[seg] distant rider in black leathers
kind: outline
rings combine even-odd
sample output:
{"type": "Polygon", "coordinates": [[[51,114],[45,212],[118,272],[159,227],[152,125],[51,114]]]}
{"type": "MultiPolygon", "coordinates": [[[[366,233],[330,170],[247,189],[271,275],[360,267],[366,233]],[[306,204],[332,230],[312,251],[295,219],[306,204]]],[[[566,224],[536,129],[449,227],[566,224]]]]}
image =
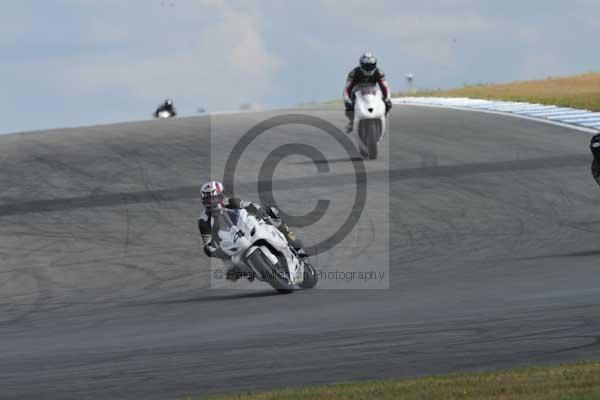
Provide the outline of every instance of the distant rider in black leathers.
{"type": "Polygon", "coordinates": [[[155,117],[158,117],[159,113],[163,111],[166,111],[170,113],[172,117],[176,116],[177,114],[172,99],[167,99],[158,107],[154,114],[155,117]]]}
{"type": "Polygon", "coordinates": [[[358,85],[365,84],[379,84],[381,89],[386,108],[386,115],[392,107],[390,88],[385,78],[385,74],[377,66],[377,60],[372,54],[367,52],[360,57],[359,62],[359,66],[350,71],[344,88],[343,95],[345,106],[345,114],[348,118],[349,122],[346,128],[347,133],[350,133],[352,130],[354,114],[354,99],[355,101],[354,91],[358,85]]]}

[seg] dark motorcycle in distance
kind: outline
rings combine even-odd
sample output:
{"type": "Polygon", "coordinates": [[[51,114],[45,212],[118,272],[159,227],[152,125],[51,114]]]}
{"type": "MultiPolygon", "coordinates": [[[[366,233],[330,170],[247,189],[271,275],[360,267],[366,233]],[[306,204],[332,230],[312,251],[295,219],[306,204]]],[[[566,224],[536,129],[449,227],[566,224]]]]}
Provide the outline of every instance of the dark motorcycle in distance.
{"type": "Polygon", "coordinates": [[[173,104],[173,100],[167,99],[164,103],[159,106],[153,114],[155,118],[172,118],[176,116],[177,114],[173,104]]]}
{"type": "Polygon", "coordinates": [[[590,149],[592,153],[594,158],[592,162],[591,169],[592,175],[597,183],[600,185],[600,134],[596,134],[596,135],[592,137],[590,144],[590,149]]]}

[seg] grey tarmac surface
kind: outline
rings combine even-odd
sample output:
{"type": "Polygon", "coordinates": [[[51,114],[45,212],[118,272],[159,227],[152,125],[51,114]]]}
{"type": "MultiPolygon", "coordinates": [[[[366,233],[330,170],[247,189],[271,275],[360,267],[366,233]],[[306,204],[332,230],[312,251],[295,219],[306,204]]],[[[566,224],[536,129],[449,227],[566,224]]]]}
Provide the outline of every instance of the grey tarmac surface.
{"type": "MultiPolygon", "coordinates": [[[[365,255],[378,271],[389,272],[389,290],[310,290],[282,296],[263,286],[258,290],[210,289],[210,266],[202,252],[195,219],[199,210],[198,185],[209,177],[208,164],[220,169],[225,157],[218,147],[236,142],[245,129],[273,113],[251,113],[134,123],[1,136],[0,145],[0,399],[172,399],[210,394],[362,380],[600,359],[600,190],[590,176],[589,135],[558,127],[502,116],[452,110],[395,106],[381,160],[366,164],[369,192],[377,206],[368,209],[354,231],[339,246],[314,258],[320,268],[362,269],[365,255]],[[389,217],[389,242],[378,228],[389,217]],[[219,142],[209,140],[209,130],[219,135],[219,142]],[[210,157],[211,142],[217,151],[210,157]]],[[[275,171],[275,195],[285,212],[302,214],[314,206],[313,199],[326,198],[332,201],[322,225],[297,229],[310,245],[345,218],[354,192],[352,163],[326,142],[319,148],[329,159],[330,173],[317,174],[314,164],[302,158],[285,160],[275,171]]],[[[238,175],[236,192],[257,201],[257,169],[265,156],[258,147],[249,150],[238,175]]],[[[300,138],[318,139],[313,130],[299,125],[278,128],[270,140],[282,145],[300,138]]],[[[341,128],[345,122],[341,112],[313,111],[341,128]]],[[[319,287],[344,288],[344,282],[323,282],[319,287]]]]}

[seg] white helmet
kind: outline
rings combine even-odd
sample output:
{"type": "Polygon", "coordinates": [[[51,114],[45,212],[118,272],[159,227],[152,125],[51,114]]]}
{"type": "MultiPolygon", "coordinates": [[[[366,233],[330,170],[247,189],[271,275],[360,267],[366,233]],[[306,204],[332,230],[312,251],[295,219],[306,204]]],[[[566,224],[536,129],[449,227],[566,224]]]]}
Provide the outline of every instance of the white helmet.
{"type": "Polygon", "coordinates": [[[220,211],[224,206],[224,188],[221,182],[215,181],[209,181],[202,185],[201,192],[202,203],[207,210],[214,211],[220,211]]]}

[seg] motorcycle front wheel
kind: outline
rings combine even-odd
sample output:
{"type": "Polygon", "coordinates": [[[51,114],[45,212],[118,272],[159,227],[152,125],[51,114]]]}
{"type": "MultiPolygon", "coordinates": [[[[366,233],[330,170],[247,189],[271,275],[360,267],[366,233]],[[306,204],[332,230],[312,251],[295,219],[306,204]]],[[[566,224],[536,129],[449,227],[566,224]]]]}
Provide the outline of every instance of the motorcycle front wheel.
{"type": "Polygon", "coordinates": [[[362,156],[371,160],[377,159],[378,153],[378,141],[380,137],[381,125],[381,120],[369,119],[371,120],[364,120],[360,122],[359,131],[359,138],[362,143],[360,151],[362,156]]]}
{"type": "Polygon", "coordinates": [[[247,258],[247,262],[257,271],[262,280],[270,284],[278,293],[283,294],[291,293],[294,289],[294,287],[288,274],[281,268],[277,265],[273,266],[260,249],[255,251],[247,258]]]}

